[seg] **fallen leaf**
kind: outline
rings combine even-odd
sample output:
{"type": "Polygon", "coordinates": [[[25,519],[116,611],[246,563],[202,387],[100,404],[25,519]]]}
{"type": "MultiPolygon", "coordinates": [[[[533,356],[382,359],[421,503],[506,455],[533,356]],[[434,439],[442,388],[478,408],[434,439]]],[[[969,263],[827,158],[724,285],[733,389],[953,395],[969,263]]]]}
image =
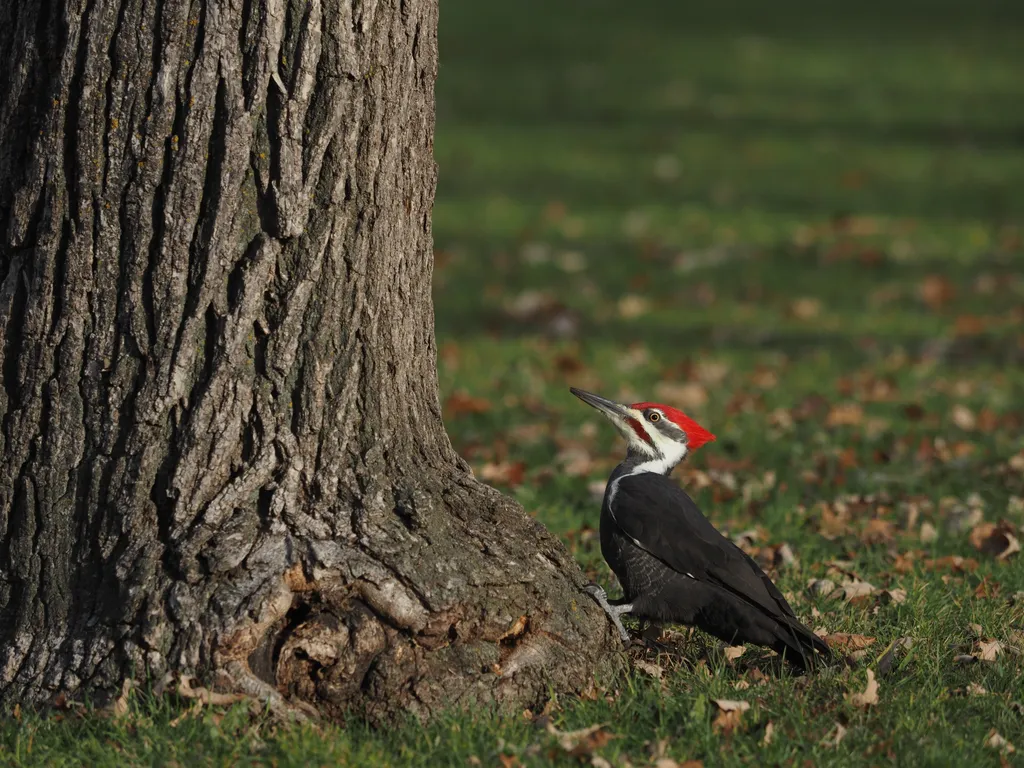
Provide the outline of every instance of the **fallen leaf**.
{"type": "Polygon", "coordinates": [[[633,663],[636,668],[656,679],[659,680],[663,679],[664,672],[663,668],[654,663],[648,662],[641,659],[637,659],[633,663]]]}
{"type": "Polygon", "coordinates": [[[869,583],[864,581],[855,581],[842,585],[829,596],[835,598],[840,597],[847,602],[872,595],[875,591],[875,587],[869,583]]]}
{"type": "Polygon", "coordinates": [[[620,299],[618,303],[618,315],[624,319],[634,319],[643,315],[649,311],[649,302],[645,297],[633,294],[627,294],[620,299]]]}
{"type": "Polygon", "coordinates": [[[988,693],[986,689],[976,682],[972,682],[967,685],[966,690],[966,694],[973,696],[980,696],[985,695],[988,693]]]}
{"type": "Polygon", "coordinates": [[[934,311],[938,311],[946,304],[953,300],[956,294],[955,286],[945,275],[933,274],[926,277],[919,286],[919,294],[923,302],[934,311]]]}
{"type": "Polygon", "coordinates": [[[885,604],[901,604],[905,602],[907,598],[907,591],[896,587],[895,589],[888,590],[890,589],[882,590],[879,594],[879,601],[885,604]]]}
{"type": "Polygon", "coordinates": [[[505,485],[514,487],[522,484],[524,478],[526,466],[524,462],[488,462],[480,468],[478,475],[485,482],[505,485]]]}
{"type": "Polygon", "coordinates": [[[742,656],[746,649],[745,646],[725,646],[723,649],[723,654],[727,660],[732,661],[742,656]]]}
{"type": "Polygon", "coordinates": [[[820,315],[822,308],[822,304],[821,300],[813,297],[803,297],[795,299],[790,305],[789,310],[791,315],[797,319],[806,321],[814,319],[820,315]]]}
{"type": "Polygon", "coordinates": [[[840,632],[829,634],[824,637],[825,642],[832,648],[848,651],[857,651],[868,647],[876,641],[876,638],[860,634],[853,634],[840,632]]]}
{"type": "Polygon", "coordinates": [[[826,425],[830,427],[843,426],[856,426],[861,424],[864,418],[864,414],[862,406],[858,403],[854,402],[849,402],[832,407],[826,418],[826,425]]]}
{"type": "Polygon", "coordinates": [[[615,735],[605,730],[603,724],[597,724],[581,729],[570,731],[560,731],[549,721],[546,725],[547,732],[554,736],[562,750],[572,756],[581,756],[588,755],[594,751],[606,745],[615,735]]]}
{"type": "Polygon", "coordinates": [[[725,734],[729,734],[739,726],[742,714],[750,709],[750,702],[722,699],[711,700],[718,707],[719,712],[712,724],[713,731],[725,734]]]}
{"type": "Polygon", "coordinates": [[[949,570],[955,573],[973,572],[978,566],[977,560],[956,555],[951,555],[939,558],[925,560],[924,564],[926,568],[934,570],[949,570]]]}
{"type": "Polygon", "coordinates": [[[953,405],[950,415],[952,422],[959,428],[965,431],[973,431],[977,425],[977,417],[970,409],[961,404],[953,405]]]}
{"type": "Polygon", "coordinates": [[[490,410],[492,406],[489,400],[482,398],[472,396],[465,392],[460,390],[452,393],[444,402],[444,409],[446,418],[452,418],[467,414],[475,414],[484,413],[490,410]]]}
{"type": "Polygon", "coordinates": [[[835,591],[836,586],[834,581],[827,579],[810,579],[807,583],[807,588],[809,593],[815,596],[830,595],[835,591]]]}
{"type": "Polygon", "coordinates": [[[1005,650],[1005,645],[998,640],[978,640],[976,644],[976,656],[983,661],[994,662],[999,655],[1005,650]]]}
{"type": "Polygon", "coordinates": [[[1006,522],[996,523],[983,522],[975,527],[970,533],[970,541],[975,548],[984,554],[993,556],[998,560],[1005,560],[1021,551],[1021,547],[1012,525],[1006,522]]]}
{"type": "Polygon", "coordinates": [[[837,722],[834,727],[824,739],[820,742],[822,746],[829,748],[837,748],[847,733],[847,729],[841,724],[837,722]]]}
{"type": "Polygon", "coordinates": [[[926,521],[921,524],[919,532],[919,537],[922,543],[932,543],[938,539],[938,530],[930,523],[926,521]]]}
{"type": "Polygon", "coordinates": [[[1000,751],[1003,755],[1013,754],[1016,750],[1013,744],[1003,737],[993,728],[986,738],[984,744],[985,747],[1000,751]]]}
{"type": "Polygon", "coordinates": [[[768,746],[772,742],[774,734],[774,725],[772,721],[770,721],[766,724],[764,734],[761,741],[761,746],[768,746]]]}
{"type": "Polygon", "coordinates": [[[867,685],[863,692],[849,694],[847,698],[853,706],[866,708],[874,705],[878,703],[878,684],[873,670],[867,668],[867,685]]]}
{"type": "Polygon", "coordinates": [[[121,693],[112,705],[114,715],[118,718],[125,716],[129,712],[128,701],[129,693],[133,686],[133,681],[130,679],[125,679],[122,684],[121,693]]]}

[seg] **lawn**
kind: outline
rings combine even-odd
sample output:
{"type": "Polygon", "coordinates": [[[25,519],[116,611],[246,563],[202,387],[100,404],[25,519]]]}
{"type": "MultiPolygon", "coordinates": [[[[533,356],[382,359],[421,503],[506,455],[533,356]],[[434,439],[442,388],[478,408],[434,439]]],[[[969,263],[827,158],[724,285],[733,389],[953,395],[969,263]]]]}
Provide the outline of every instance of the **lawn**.
{"type": "Polygon", "coordinates": [[[567,392],[571,384],[620,400],[651,399],[681,407],[719,436],[674,474],[717,524],[765,564],[807,624],[846,643],[850,662],[812,677],[794,678],[755,647],[736,657],[705,636],[670,627],[662,646],[632,651],[634,670],[624,679],[600,681],[581,699],[555,699],[543,715],[473,713],[385,732],[266,725],[241,709],[188,713],[165,700],[132,697],[127,718],[29,716],[0,723],[0,765],[216,764],[519,765],[807,765],[993,765],[1021,763],[1024,740],[1024,554],[1005,556],[1024,532],[1024,9],[1010,2],[869,3],[831,9],[792,2],[658,3],[443,0],[436,149],[440,178],[435,216],[437,324],[442,395],[451,438],[479,475],[505,489],[565,541],[589,575],[617,594],[595,536],[603,481],[623,450],[611,427],[567,392]],[[746,702],[743,713],[723,714],[720,700],[746,702]],[[600,725],[590,735],[556,735],[600,725]]]}

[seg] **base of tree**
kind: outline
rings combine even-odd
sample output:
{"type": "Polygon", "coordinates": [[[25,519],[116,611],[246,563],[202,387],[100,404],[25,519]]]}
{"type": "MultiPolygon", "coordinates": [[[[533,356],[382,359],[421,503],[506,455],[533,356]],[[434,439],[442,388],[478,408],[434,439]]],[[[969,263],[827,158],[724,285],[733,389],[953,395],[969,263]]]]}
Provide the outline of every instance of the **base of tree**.
{"type": "Polygon", "coordinates": [[[267,597],[257,619],[237,627],[213,652],[211,680],[217,691],[255,696],[277,709],[339,721],[353,715],[379,725],[408,714],[426,718],[441,710],[494,703],[514,709],[540,705],[551,691],[580,692],[595,679],[621,669],[621,646],[602,612],[581,589],[586,580],[562,544],[511,501],[490,488],[468,479],[442,493],[446,509],[429,511],[406,507],[402,513],[407,536],[392,553],[372,552],[358,542],[319,541],[307,543],[307,555],[284,572],[278,590],[267,597]],[[458,558],[406,556],[413,543],[440,539],[461,553],[458,558]],[[434,531],[430,522],[460,521],[463,525],[434,531]]]}

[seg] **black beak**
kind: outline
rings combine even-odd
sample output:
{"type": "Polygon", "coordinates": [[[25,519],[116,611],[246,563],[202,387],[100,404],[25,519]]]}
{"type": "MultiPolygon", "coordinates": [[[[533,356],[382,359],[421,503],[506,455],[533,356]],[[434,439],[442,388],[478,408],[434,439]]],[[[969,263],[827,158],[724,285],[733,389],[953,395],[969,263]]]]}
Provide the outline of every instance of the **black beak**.
{"type": "Polygon", "coordinates": [[[574,387],[570,387],[570,392],[589,405],[602,412],[607,416],[622,418],[627,415],[627,407],[623,405],[583,390],[578,389],[574,387]]]}

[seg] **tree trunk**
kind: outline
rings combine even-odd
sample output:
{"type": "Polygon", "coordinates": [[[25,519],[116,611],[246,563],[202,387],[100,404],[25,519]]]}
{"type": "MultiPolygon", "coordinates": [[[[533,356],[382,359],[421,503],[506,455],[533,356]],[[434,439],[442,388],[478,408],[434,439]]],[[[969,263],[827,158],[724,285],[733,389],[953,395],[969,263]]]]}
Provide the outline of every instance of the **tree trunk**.
{"type": "Polygon", "coordinates": [[[337,717],[353,709],[379,721],[407,709],[426,716],[442,706],[494,701],[527,705],[542,698],[548,685],[567,691],[585,686],[615,640],[603,615],[579,590],[584,578],[562,546],[512,502],[474,480],[444,434],[437,388],[430,285],[437,0],[21,0],[0,5],[0,237],[0,416],[0,705],[115,690],[126,677],[166,680],[175,674],[197,674],[217,686],[337,717]]]}

